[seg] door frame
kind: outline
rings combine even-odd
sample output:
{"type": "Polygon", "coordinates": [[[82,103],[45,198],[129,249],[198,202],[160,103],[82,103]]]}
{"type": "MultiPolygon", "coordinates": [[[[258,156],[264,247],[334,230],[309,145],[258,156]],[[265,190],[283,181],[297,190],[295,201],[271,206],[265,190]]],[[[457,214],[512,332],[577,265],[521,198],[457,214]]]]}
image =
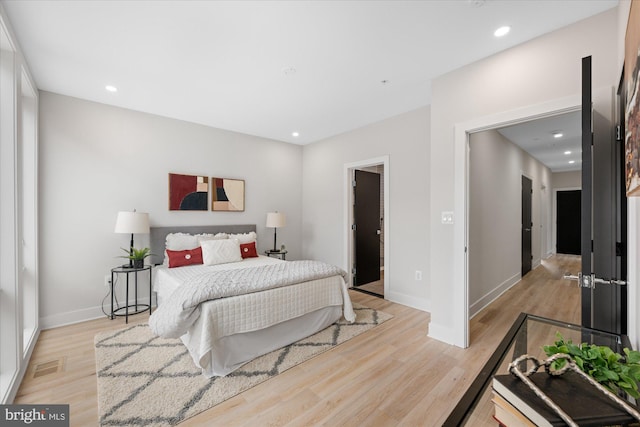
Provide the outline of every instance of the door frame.
{"type": "Polygon", "coordinates": [[[390,180],[389,155],[373,158],[344,164],[343,211],[343,269],[348,273],[348,287],[353,286],[352,268],[354,260],[354,239],[351,227],[354,221],[352,208],[354,201],[352,184],[354,171],[359,168],[383,165],[383,183],[384,199],[383,218],[384,240],[384,298],[386,299],[390,292],[389,286],[391,273],[390,256],[389,250],[390,246],[390,237],[389,228],[390,220],[389,197],[389,184],[390,180]]]}
{"type": "Polygon", "coordinates": [[[468,215],[469,201],[469,159],[468,155],[469,137],[471,133],[494,129],[533,120],[581,110],[581,94],[576,95],[498,113],[455,124],[454,151],[454,218],[465,218],[454,223],[454,249],[452,279],[452,288],[454,305],[453,310],[454,325],[450,342],[465,349],[469,346],[469,305],[468,256],[467,252],[469,221],[468,215]]]}

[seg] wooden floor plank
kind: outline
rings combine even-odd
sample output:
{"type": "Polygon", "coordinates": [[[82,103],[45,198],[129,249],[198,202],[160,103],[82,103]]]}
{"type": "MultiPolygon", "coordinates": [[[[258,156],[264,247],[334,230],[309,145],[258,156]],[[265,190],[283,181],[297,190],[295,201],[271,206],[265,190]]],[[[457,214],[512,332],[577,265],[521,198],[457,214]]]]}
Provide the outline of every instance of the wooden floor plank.
{"type": "MultiPolygon", "coordinates": [[[[518,315],[522,311],[573,323],[580,323],[579,287],[561,279],[563,272],[578,273],[580,257],[559,255],[546,260],[517,284],[474,317],[470,323],[470,348],[462,349],[431,339],[427,335],[430,314],[359,292],[349,291],[353,301],[394,315],[393,319],[225,402],[184,422],[182,426],[327,426],[437,426],[443,422],[518,315]]],[[[123,318],[111,320],[105,318],[44,331],[40,335],[27,371],[14,403],[70,403],[72,427],[97,425],[97,394],[93,339],[96,333],[125,327],[123,318]],[[64,371],[34,378],[35,365],[63,358],[64,371]]],[[[136,323],[148,321],[148,314],[140,314],[129,319],[136,323]]]]}

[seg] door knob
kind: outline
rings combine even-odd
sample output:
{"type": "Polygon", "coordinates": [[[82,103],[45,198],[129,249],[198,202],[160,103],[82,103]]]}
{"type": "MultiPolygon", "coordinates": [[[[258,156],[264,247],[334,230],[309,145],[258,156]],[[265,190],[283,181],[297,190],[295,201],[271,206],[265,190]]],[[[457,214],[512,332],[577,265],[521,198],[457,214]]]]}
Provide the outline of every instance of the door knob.
{"type": "Polygon", "coordinates": [[[585,275],[579,272],[578,275],[572,275],[568,273],[563,274],[563,279],[568,280],[578,281],[580,287],[595,289],[596,284],[606,284],[613,285],[626,286],[627,282],[623,280],[613,279],[606,279],[596,278],[594,274],[589,275],[585,275]]]}

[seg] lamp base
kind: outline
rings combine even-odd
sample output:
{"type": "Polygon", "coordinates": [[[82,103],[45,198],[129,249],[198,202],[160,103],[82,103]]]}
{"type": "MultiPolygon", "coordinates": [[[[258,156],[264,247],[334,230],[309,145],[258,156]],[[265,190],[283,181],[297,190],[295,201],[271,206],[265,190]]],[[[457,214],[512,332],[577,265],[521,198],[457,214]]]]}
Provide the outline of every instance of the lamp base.
{"type": "Polygon", "coordinates": [[[278,252],[276,244],[277,236],[277,227],[274,227],[274,246],[272,251],[270,252],[278,252]]]}
{"type": "MultiPolygon", "coordinates": [[[[132,232],[131,236],[130,247],[130,257],[134,256],[133,255],[134,241],[134,235],[132,232]]],[[[131,257],[129,260],[129,268],[133,268],[134,266],[133,260],[131,257]]]]}

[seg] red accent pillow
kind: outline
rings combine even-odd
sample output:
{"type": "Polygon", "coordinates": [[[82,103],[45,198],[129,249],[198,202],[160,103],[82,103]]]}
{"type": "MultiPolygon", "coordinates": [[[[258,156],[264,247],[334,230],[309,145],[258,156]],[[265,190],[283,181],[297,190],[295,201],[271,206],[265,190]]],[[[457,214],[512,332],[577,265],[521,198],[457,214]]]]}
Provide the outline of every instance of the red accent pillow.
{"type": "Polygon", "coordinates": [[[256,242],[251,242],[244,244],[240,244],[240,249],[242,258],[258,257],[256,246],[256,242]]]}
{"type": "Polygon", "coordinates": [[[167,249],[166,251],[169,261],[169,268],[198,264],[203,264],[203,259],[202,250],[201,246],[193,249],[187,250],[176,251],[167,249]]]}

